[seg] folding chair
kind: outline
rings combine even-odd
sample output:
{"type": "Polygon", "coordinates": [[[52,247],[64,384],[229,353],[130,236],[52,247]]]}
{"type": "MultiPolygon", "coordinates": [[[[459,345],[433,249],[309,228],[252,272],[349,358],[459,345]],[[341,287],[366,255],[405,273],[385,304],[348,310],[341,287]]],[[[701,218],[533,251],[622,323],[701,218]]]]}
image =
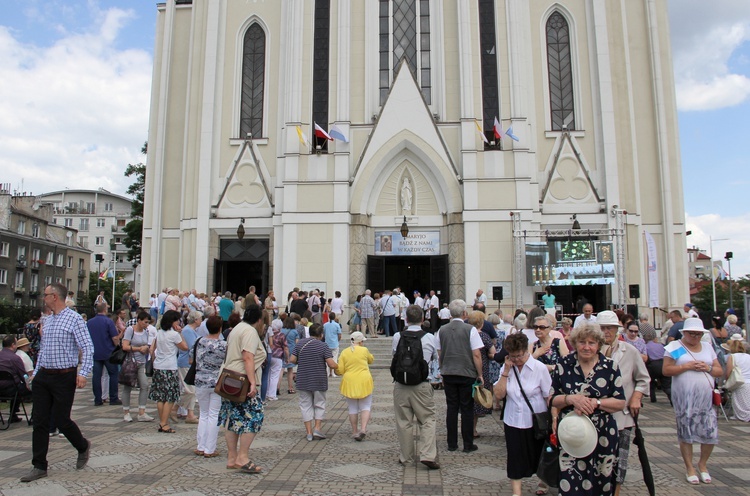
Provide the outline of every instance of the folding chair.
{"type": "MultiPolygon", "coordinates": [[[[9,402],[9,413],[7,423],[6,423],[0,408],[0,424],[4,424],[4,427],[0,427],[0,430],[7,430],[10,426],[12,418],[14,414],[13,409],[13,404],[19,404],[23,410],[23,413],[28,425],[31,425],[31,421],[26,410],[23,397],[20,394],[17,387],[13,395],[0,394],[0,402],[5,401],[9,402]]],[[[0,371],[0,380],[15,382],[15,378],[9,371],[0,371]]]]}

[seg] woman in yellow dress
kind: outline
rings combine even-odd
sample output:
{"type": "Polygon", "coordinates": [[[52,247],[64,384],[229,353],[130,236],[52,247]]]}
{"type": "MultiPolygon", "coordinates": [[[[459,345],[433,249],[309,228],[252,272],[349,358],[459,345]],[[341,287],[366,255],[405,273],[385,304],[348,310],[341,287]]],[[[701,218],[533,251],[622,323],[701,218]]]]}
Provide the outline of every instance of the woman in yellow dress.
{"type": "Polygon", "coordinates": [[[352,346],[340,353],[336,374],[342,377],[340,392],[347,400],[349,412],[349,418],[352,428],[352,437],[357,441],[361,441],[365,438],[372,404],[372,392],[374,388],[373,379],[369,369],[369,364],[373,363],[374,357],[363,344],[366,339],[362,332],[353,332],[350,337],[352,346]],[[358,429],[358,416],[361,421],[361,429],[358,429]]]}

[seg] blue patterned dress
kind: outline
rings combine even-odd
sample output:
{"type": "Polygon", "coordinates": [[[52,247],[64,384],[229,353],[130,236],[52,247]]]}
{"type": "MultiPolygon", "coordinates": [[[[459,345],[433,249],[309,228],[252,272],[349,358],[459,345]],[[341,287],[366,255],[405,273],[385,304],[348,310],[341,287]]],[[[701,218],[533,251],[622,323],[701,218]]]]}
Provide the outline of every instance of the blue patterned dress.
{"type": "MultiPolygon", "coordinates": [[[[566,494],[580,496],[604,496],[613,494],[614,489],[613,478],[613,471],[617,464],[618,443],[619,439],[617,425],[613,415],[597,408],[590,418],[597,430],[599,440],[593,452],[587,458],[574,458],[561,449],[560,456],[560,481],[558,494],[566,494]]],[[[552,385],[553,395],[566,395],[578,394],[599,399],[608,398],[625,399],[620,372],[614,367],[614,362],[600,353],[598,361],[589,375],[584,377],[575,351],[560,360],[552,373],[552,385]]],[[[571,405],[560,411],[558,422],[574,409],[571,405]]]]}

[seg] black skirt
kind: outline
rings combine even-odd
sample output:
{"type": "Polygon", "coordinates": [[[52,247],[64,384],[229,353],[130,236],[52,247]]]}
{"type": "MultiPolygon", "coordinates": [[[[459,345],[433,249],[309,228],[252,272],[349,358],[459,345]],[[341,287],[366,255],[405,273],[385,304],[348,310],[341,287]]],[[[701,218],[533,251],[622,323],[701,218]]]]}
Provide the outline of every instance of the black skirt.
{"type": "Polygon", "coordinates": [[[507,478],[514,480],[518,480],[530,477],[536,472],[544,442],[544,440],[538,440],[534,438],[533,428],[523,429],[512,427],[504,423],[504,429],[507,453],[507,478]]]}

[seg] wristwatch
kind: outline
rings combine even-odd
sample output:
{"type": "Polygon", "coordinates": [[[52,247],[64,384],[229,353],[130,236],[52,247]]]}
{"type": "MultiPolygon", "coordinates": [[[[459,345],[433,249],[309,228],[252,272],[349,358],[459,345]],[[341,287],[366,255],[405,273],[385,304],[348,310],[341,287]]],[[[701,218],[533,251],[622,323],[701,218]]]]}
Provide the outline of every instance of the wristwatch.
{"type": "Polygon", "coordinates": [[[596,400],[597,404],[597,408],[601,408],[601,400],[598,399],[596,400]]]}

